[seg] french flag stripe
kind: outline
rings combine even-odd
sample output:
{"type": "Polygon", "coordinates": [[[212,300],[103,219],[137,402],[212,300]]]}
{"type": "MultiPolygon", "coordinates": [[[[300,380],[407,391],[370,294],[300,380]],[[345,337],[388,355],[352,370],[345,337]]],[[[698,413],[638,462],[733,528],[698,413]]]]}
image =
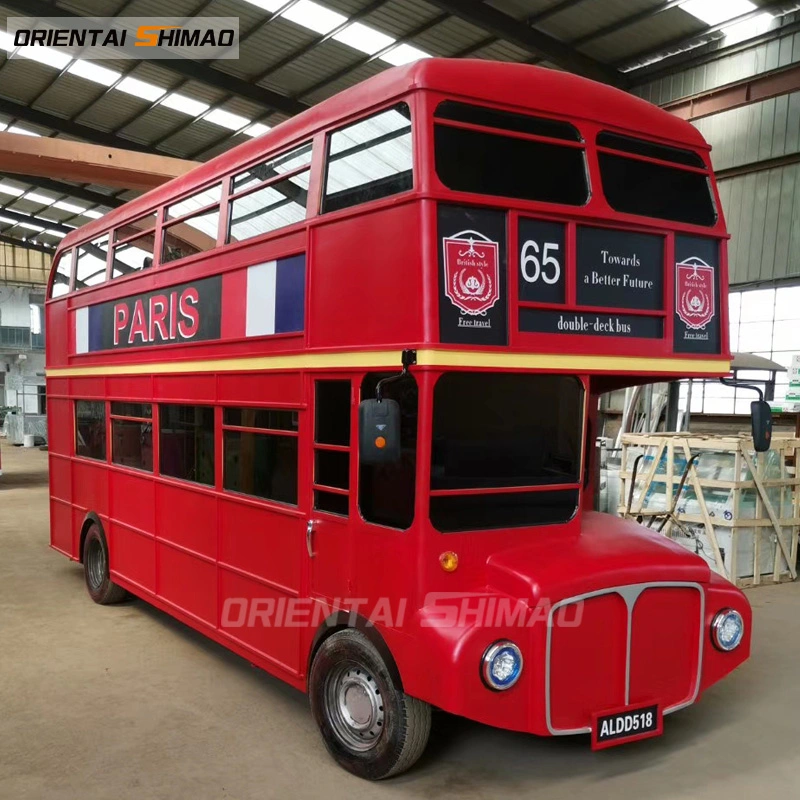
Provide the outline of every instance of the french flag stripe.
{"type": "Polygon", "coordinates": [[[249,266],[247,271],[245,336],[259,336],[302,331],[304,327],[305,261],[305,254],[249,266]]]}
{"type": "Polygon", "coordinates": [[[298,332],[304,330],[305,272],[305,254],[278,260],[276,274],[276,292],[275,333],[298,332]]]}
{"type": "Polygon", "coordinates": [[[81,354],[89,352],[89,307],[85,306],[77,309],[75,313],[75,331],[76,353],[81,354]]]}
{"type": "Polygon", "coordinates": [[[270,335],[275,333],[275,314],[277,261],[272,261],[248,267],[247,274],[246,315],[246,337],[255,336],[270,335]]]}

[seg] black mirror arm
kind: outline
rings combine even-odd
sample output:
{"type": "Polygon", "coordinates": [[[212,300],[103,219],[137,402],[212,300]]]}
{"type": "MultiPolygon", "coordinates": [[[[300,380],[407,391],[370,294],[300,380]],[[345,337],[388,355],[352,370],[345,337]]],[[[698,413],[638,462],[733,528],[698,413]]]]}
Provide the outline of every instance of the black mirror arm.
{"type": "Polygon", "coordinates": [[[376,386],[376,399],[379,404],[383,399],[383,388],[385,384],[405,378],[409,375],[409,367],[416,364],[416,350],[407,350],[402,350],[402,370],[400,374],[391,376],[380,380],[376,386]]]}
{"type": "Polygon", "coordinates": [[[734,378],[719,378],[720,382],[724,385],[734,388],[740,388],[750,390],[757,392],[759,396],[759,400],[764,401],[764,394],[762,389],[755,385],[741,382],[734,378]]]}

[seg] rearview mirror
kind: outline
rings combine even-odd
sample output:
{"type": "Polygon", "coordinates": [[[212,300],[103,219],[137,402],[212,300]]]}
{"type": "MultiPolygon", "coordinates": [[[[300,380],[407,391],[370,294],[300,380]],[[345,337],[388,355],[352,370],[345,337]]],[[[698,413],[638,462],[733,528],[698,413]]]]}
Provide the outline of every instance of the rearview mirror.
{"type": "Polygon", "coordinates": [[[392,463],[400,460],[400,408],[397,401],[390,399],[365,399],[359,405],[359,451],[361,464],[377,464],[392,463]]]}
{"type": "Polygon", "coordinates": [[[772,427],[772,411],[769,403],[763,400],[760,400],[751,402],[752,439],[753,437],[754,447],[757,452],[763,452],[769,450],[771,445],[772,427]]]}

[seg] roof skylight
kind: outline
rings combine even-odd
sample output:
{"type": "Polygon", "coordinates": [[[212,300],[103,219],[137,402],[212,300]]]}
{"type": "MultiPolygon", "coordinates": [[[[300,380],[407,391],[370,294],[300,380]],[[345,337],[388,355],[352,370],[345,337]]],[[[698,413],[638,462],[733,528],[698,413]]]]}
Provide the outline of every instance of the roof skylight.
{"type": "Polygon", "coordinates": [[[393,65],[398,66],[412,62],[417,60],[432,57],[429,53],[411,45],[403,43],[389,51],[380,57],[381,60],[393,65]]]}
{"type": "Polygon", "coordinates": [[[689,0],[679,7],[711,26],[719,24],[747,13],[756,9],[756,5],[750,0],[689,0]]]}
{"type": "Polygon", "coordinates": [[[8,128],[8,132],[23,135],[35,137],[39,137],[41,134],[20,127],[15,125],[13,125],[8,128]]]}
{"type": "Polygon", "coordinates": [[[166,90],[153,84],[141,80],[133,77],[127,76],[115,87],[125,93],[148,101],[153,102],[161,97],[165,94],[166,90]]]}
{"type": "Polygon", "coordinates": [[[214,109],[207,114],[204,119],[220,126],[233,130],[238,130],[250,124],[251,120],[244,117],[222,109],[214,109]]]}
{"type": "Polygon", "coordinates": [[[165,97],[162,101],[162,105],[172,109],[195,117],[203,113],[209,109],[208,104],[198,101],[176,92],[173,92],[165,97]]]}
{"type": "Polygon", "coordinates": [[[62,69],[70,63],[71,57],[61,52],[46,47],[28,46],[18,48],[17,53],[23,57],[58,69],[62,69]]]}
{"type": "Polygon", "coordinates": [[[359,22],[353,22],[332,38],[366,54],[371,55],[394,43],[395,39],[385,34],[359,22]]]}
{"type": "Polygon", "coordinates": [[[252,137],[256,137],[262,135],[272,129],[271,127],[262,123],[256,122],[243,131],[244,135],[252,137]]]}
{"type": "Polygon", "coordinates": [[[31,191],[26,194],[23,199],[38,203],[45,205],[52,205],[56,199],[36,192],[31,191]]]}
{"type": "Polygon", "coordinates": [[[723,28],[725,46],[731,46],[759,35],[766,32],[770,27],[774,18],[772,14],[765,12],[752,18],[731,25],[723,28]]]}
{"type": "Polygon", "coordinates": [[[70,66],[67,71],[72,74],[105,86],[110,86],[120,78],[121,72],[103,67],[93,62],[77,59],[70,66]]]}
{"type": "Polygon", "coordinates": [[[347,17],[339,13],[317,3],[312,0],[301,0],[288,8],[281,16],[286,19],[324,35],[347,21],[347,17]]]}
{"type": "Polygon", "coordinates": [[[85,211],[85,207],[80,206],[64,201],[57,201],[52,205],[56,208],[74,213],[81,213],[85,211]]]}

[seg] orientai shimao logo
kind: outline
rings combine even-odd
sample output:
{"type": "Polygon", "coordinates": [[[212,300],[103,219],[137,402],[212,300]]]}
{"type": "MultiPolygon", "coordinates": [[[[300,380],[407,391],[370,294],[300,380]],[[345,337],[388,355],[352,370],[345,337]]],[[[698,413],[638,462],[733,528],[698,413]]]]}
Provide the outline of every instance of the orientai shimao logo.
{"type": "Polygon", "coordinates": [[[239,19],[235,17],[128,17],[106,18],[51,17],[47,18],[21,17],[9,17],[7,30],[13,41],[13,49],[9,54],[10,59],[27,55],[35,48],[46,48],[61,52],[70,57],[89,60],[131,58],[140,59],[239,59],[239,19]]]}
{"type": "Polygon", "coordinates": [[[499,244],[476,231],[467,230],[443,239],[445,282],[445,291],[448,298],[463,314],[474,315],[484,314],[496,304],[499,298],[499,244]]]}

